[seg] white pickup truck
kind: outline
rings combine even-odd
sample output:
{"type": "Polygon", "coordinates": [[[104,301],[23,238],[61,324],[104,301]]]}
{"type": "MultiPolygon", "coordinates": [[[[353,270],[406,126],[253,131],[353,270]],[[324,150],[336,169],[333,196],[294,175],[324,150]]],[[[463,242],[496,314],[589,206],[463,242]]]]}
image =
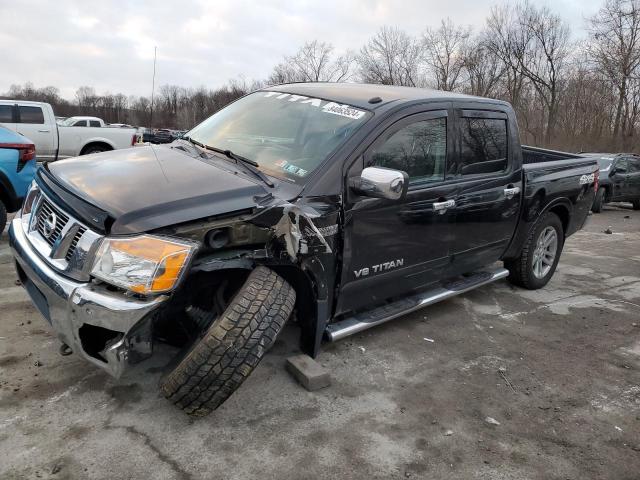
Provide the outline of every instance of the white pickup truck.
{"type": "Polygon", "coordinates": [[[35,144],[38,161],[52,161],[65,158],[111,150],[127,148],[133,146],[137,140],[137,129],[82,126],[65,126],[57,124],[51,105],[47,103],[18,100],[0,100],[0,124],[23,135],[35,144]]]}

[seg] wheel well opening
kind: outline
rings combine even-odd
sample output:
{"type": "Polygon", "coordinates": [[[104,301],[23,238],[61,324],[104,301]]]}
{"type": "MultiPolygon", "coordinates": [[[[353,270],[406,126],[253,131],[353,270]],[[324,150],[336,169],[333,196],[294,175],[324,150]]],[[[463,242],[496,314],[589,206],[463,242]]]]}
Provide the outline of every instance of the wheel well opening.
{"type": "Polygon", "coordinates": [[[296,293],[296,301],[294,309],[297,313],[298,319],[303,329],[307,325],[311,324],[315,318],[315,301],[316,297],[313,291],[313,287],[309,279],[300,268],[292,266],[273,266],[272,269],[292,286],[296,293]]]}
{"type": "Polygon", "coordinates": [[[91,142],[83,147],[80,153],[80,155],[84,155],[88,150],[94,147],[98,147],[103,148],[108,151],[113,150],[112,146],[105,142],[91,142]]]}
{"type": "Polygon", "coordinates": [[[557,215],[560,219],[562,223],[563,228],[563,232],[566,233],[568,228],[569,220],[569,212],[567,208],[563,206],[558,205],[550,209],[549,211],[557,215]]]}

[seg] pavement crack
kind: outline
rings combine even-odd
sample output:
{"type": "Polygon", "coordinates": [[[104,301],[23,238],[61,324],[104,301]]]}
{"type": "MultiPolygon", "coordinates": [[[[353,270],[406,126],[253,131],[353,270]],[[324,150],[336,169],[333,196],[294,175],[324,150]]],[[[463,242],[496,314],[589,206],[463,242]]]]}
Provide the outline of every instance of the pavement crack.
{"type": "Polygon", "coordinates": [[[154,444],[149,435],[145,433],[133,426],[112,425],[109,420],[105,423],[104,428],[108,430],[114,430],[121,429],[129,433],[142,439],[144,445],[148,448],[157,456],[159,460],[165,464],[181,479],[192,480],[193,476],[180,466],[180,464],[174,459],[164,453],[154,444]]]}

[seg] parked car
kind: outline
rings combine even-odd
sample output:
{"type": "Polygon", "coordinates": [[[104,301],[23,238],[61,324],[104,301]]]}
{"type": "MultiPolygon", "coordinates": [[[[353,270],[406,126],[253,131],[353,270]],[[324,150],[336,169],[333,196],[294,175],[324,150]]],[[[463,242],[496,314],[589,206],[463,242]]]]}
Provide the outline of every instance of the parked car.
{"type": "Polygon", "coordinates": [[[100,118],[96,117],[84,116],[75,116],[67,118],[58,125],[68,127],[105,127],[106,125],[104,121],[100,118]]]}
{"type": "Polygon", "coordinates": [[[311,83],[276,86],[249,94],[220,110],[174,143],[100,154],[88,168],[81,158],[52,163],[40,169],[26,208],[11,223],[10,238],[19,276],[35,304],[68,348],[93,364],[118,377],[128,366],[152,355],[154,342],[165,341],[185,347],[162,377],[159,388],[166,397],[189,414],[203,416],[223,403],[252,372],[294,311],[301,328],[301,350],[315,357],[323,339],[335,341],[415,310],[507,277],[515,284],[530,289],[544,288],[556,269],[565,240],[584,225],[597,188],[598,170],[596,159],[578,157],[524,164],[515,113],[507,102],[446,92],[378,85],[311,83]],[[58,231],[38,227],[54,214],[58,231]]]}
{"type": "Polygon", "coordinates": [[[0,100],[0,125],[15,131],[25,136],[35,144],[39,161],[52,161],[65,158],[94,153],[131,147],[136,141],[136,129],[128,129],[69,126],[58,125],[55,120],[51,104],[18,100],[0,100]]]}
{"type": "Polygon", "coordinates": [[[611,202],[631,202],[634,210],[640,210],[640,156],[633,154],[629,154],[621,153],[617,154],[595,153],[585,154],[597,159],[600,170],[599,188],[596,194],[592,208],[593,213],[600,213],[604,204],[611,202]]]}
{"type": "Polygon", "coordinates": [[[153,143],[160,144],[173,142],[174,138],[172,131],[168,129],[159,129],[155,130],[153,143]]]}
{"type": "Polygon", "coordinates": [[[27,192],[29,186],[33,180],[36,166],[35,153],[35,146],[31,141],[20,135],[3,127],[0,127],[0,234],[4,231],[7,220],[7,213],[13,213],[21,207],[23,199],[27,192]]]}

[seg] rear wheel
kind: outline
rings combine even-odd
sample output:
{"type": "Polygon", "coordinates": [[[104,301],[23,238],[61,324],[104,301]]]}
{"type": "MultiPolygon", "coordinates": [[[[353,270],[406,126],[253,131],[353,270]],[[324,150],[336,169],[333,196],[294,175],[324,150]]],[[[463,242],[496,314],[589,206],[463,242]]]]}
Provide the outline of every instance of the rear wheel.
{"type": "Polygon", "coordinates": [[[604,187],[600,187],[596,193],[593,204],[591,210],[595,213],[600,213],[605,200],[605,195],[606,191],[604,187]]]}
{"type": "Polygon", "coordinates": [[[0,234],[2,234],[3,233],[6,226],[7,220],[7,211],[5,206],[3,202],[0,200],[0,234]]]}
{"type": "Polygon", "coordinates": [[[252,272],[221,315],[216,318],[201,338],[195,342],[174,368],[161,378],[160,388],[165,397],[192,416],[204,416],[222,404],[248,377],[275,341],[293,309],[296,295],[292,287],[282,278],[270,269],[260,266],[252,272]]]}
{"type": "Polygon", "coordinates": [[[637,199],[632,201],[633,209],[636,210],[640,210],[640,199],[637,199]]]}
{"type": "Polygon", "coordinates": [[[513,283],[528,289],[538,289],[544,287],[552,277],[557,266],[563,246],[564,236],[562,222],[556,214],[547,211],[538,221],[530,233],[522,250],[520,257],[505,262],[505,267],[510,271],[509,280],[513,283]]]}
{"type": "Polygon", "coordinates": [[[99,153],[111,150],[111,149],[105,146],[101,145],[94,145],[87,147],[82,153],[82,155],[86,155],[90,154],[99,153]]]}

